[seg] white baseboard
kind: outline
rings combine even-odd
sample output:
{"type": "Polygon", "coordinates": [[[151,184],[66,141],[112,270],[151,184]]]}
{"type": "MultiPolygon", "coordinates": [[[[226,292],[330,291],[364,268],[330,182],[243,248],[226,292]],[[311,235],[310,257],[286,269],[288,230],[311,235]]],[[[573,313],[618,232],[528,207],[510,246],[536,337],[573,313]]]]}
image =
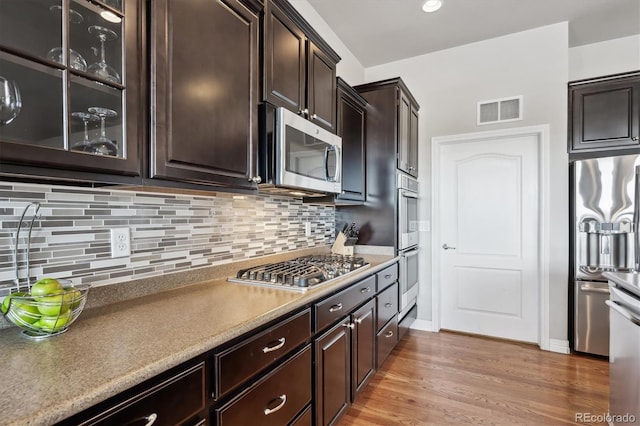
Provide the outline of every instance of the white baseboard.
{"type": "Polygon", "coordinates": [[[424,331],[434,332],[437,330],[434,330],[432,321],[416,319],[411,325],[410,328],[413,329],[424,331]]]}
{"type": "Polygon", "coordinates": [[[549,339],[549,346],[548,350],[552,352],[560,353],[565,354],[570,354],[569,342],[567,340],[549,339]]]}

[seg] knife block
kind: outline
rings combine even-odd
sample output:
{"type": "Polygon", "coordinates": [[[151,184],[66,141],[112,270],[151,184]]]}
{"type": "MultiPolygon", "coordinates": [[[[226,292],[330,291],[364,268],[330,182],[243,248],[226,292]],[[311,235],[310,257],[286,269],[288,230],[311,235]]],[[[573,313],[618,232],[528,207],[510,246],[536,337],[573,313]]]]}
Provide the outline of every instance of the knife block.
{"type": "Polygon", "coordinates": [[[340,232],[332,246],[331,251],[332,253],[347,256],[354,256],[354,247],[357,241],[357,238],[348,238],[344,233],[340,232]]]}

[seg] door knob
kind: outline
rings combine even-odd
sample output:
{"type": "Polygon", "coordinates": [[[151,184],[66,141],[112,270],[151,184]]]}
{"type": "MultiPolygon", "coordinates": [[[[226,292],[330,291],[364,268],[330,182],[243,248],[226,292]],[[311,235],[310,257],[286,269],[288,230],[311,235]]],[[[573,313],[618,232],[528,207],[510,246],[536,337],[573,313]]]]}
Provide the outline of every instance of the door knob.
{"type": "Polygon", "coordinates": [[[448,246],[445,242],[442,246],[443,249],[446,250],[454,250],[457,248],[455,247],[448,246]]]}

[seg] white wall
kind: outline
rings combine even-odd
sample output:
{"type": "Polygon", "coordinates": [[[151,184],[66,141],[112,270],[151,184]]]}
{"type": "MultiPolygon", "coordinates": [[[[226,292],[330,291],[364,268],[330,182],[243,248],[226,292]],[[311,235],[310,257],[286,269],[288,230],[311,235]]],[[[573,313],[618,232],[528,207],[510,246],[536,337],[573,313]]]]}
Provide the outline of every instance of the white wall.
{"type": "Polygon", "coordinates": [[[342,59],[337,65],[337,76],[341,77],[349,84],[353,86],[364,83],[364,67],[345,45],[324,20],[316,11],[307,0],[289,0],[294,7],[319,34],[338,54],[342,59]]]}
{"type": "MultiPolygon", "coordinates": [[[[419,179],[421,187],[420,220],[430,220],[431,187],[430,156],[432,137],[513,127],[550,124],[551,146],[548,165],[551,182],[550,205],[551,220],[549,224],[552,239],[550,251],[550,339],[567,340],[568,232],[568,181],[566,144],[567,138],[566,86],[568,79],[568,26],[566,22],[540,28],[365,69],[366,81],[372,81],[401,76],[421,106],[419,113],[419,179]],[[523,112],[524,120],[500,125],[476,126],[476,101],[507,97],[523,94],[523,112]]],[[[431,321],[431,233],[423,232],[421,236],[421,288],[418,319],[431,321]]]]}
{"type": "Polygon", "coordinates": [[[569,49],[569,81],[603,76],[625,72],[640,70],[640,34],[634,36],[626,37],[588,45],[576,47],[569,49]]]}

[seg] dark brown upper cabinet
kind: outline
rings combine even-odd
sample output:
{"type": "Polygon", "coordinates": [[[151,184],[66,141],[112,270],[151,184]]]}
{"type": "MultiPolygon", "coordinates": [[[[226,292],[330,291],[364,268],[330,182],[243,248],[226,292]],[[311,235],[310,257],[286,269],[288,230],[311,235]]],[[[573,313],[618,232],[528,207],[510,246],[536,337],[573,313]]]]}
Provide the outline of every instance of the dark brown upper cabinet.
{"type": "Polygon", "coordinates": [[[3,91],[0,97],[7,99],[0,111],[0,174],[4,176],[26,176],[64,181],[81,181],[105,183],[130,183],[139,178],[141,171],[141,151],[145,138],[147,114],[144,89],[146,84],[144,35],[146,31],[146,2],[139,0],[113,0],[97,1],[76,0],[68,2],[17,1],[0,2],[0,87],[3,91]]]}
{"type": "Polygon", "coordinates": [[[398,114],[398,133],[397,156],[397,168],[417,178],[418,172],[417,156],[418,148],[418,107],[416,102],[406,88],[399,87],[398,92],[399,101],[398,114]]]}
{"type": "Polygon", "coordinates": [[[375,112],[376,118],[367,121],[367,145],[376,147],[371,158],[382,158],[390,154],[389,149],[395,154],[397,169],[416,177],[418,176],[418,115],[419,105],[406,86],[400,78],[386,80],[357,86],[354,88],[364,97],[375,112]]]}
{"type": "Polygon", "coordinates": [[[264,100],[274,105],[283,107],[304,116],[311,121],[330,131],[335,132],[336,116],[336,65],[340,59],[336,52],[321,38],[286,0],[268,0],[265,5],[264,28],[263,95],[264,100]]]}
{"type": "Polygon", "coordinates": [[[365,175],[366,167],[365,163],[366,129],[366,101],[350,86],[339,77],[337,83],[337,134],[342,137],[342,193],[336,198],[343,200],[364,201],[366,196],[365,187],[365,175]]]}
{"type": "Polygon", "coordinates": [[[251,189],[256,189],[256,168],[259,89],[259,22],[260,4],[251,0],[184,0],[178,1],[158,0],[151,11],[152,106],[150,177],[189,183],[251,189]]]}
{"type": "Polygon", "coordinates": [[[572,158],[583,158],[591,156],[631,153],[630,151],[639,152],[640,144],[640,72],[630,74],[618,75],[591,80],[586,80],[570,83],[568,96],[569,110],[568,152],[572,158]]]}

